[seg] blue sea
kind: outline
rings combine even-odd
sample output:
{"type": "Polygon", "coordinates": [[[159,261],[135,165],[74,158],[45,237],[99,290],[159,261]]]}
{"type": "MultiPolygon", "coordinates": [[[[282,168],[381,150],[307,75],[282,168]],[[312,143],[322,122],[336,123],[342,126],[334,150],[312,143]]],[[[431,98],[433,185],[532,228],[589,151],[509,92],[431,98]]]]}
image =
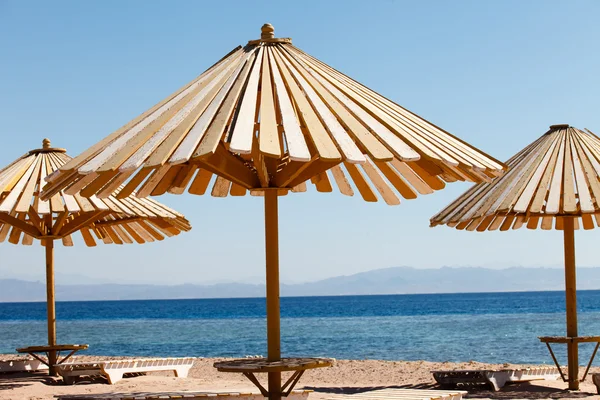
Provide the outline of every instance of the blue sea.
{"type": "MultiPolygon", "coordinates": [[[[516,293],[436,294],[410,295],[307,297],[287,297],[281,299],[282,352],[284,356],[326,356],[341,359],[381,359],[385,360],[476,361],[495,363],[552,363],[546,348],[536,337],[565,334],[564,292],[521,292],[516,293]]],[[[234,357],[266,354],[265,300],[258,298],[237,299],[201,299],[179,300],[57,302],[57,331],[59,343],[86,343],[91,346],[85,353],[97,355],[234,357]]],[[[46,343],[45,303],[0,303],[0,353],[13,353],[17,347],[46,343]]],[[[600,335],[600,291],[580,291],[578,299],[580,335],[600,335]]],[[[582,344],[580,352],[582,361],[592,352],[592,344],[582,344]]],[[[564,348],[556,348],[560,361],[566,362],[564,348]]]]}

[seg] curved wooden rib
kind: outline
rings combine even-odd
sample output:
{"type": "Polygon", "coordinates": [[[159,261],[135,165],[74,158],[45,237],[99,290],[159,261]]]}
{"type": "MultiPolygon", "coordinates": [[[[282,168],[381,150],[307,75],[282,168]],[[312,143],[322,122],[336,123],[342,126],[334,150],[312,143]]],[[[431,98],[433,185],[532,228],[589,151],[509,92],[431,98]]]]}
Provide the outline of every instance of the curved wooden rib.
{"type": "Polygon", "coordinates": [[[503,176],[490,183],[481,183],[474,186],[430,220],[432,226],[445,224],[454,228],[480,231],[517,229],[524,226],[530,229],[562,229],[562,216],[576,217],[576,229],[581,225],[586,229],[591,229],[600,223],[600,139],[589,131],[583,131],[567,125],[553,125],[548,132],[507,161],[509,171],[503,176]]]}
{"type": "Polygon", "coordinates": [[[99,198],[109,197],[114,189],[125,183],[122,198],[137,190],[137,196],[157,195],[167,192],[181,194],[190,183],[190,193],[205,194],[211,174],[215,174],[212,196],[243,195],[269,186],[292,190],[310,180],[320,192],[334,183],[343,194],[351,195],[355,192],[350,184],[369,202],[382,198],[389,204],[399,204],[398,196],[410,199],[444,188],[446,181],[489,181],[503,172],[503,164],[294,47],[289,40],[252,40],[246,47],[236,49],[188,85],[63,166],[46,179],[50,182],[42,195],[46,200],[67,187],[73,187],[85,196],[95,195],[99,198]]]}
{"type": "MultiPolygon", "coordinates": [[[[33,239],[62,239],[64,245],[73,246],[71,235],[79,230],[87,246],[95,246],[97,241],[120,244],[137,242],[142,243],[163,239],[191,229],[189,222],[179,213],[151,199],[141,199],[131,196],[120,199],[110,195],[102,199],[92,196],[88,198],[84,197],[77,191],[59,191],[47,200],[39,199],[39,192],[44,182],[46,175],[56,170],[71,159],[63,149],[54,149],[49,147],[49,141],[44,140],[44,148],[31,151],[0,171],[0,243],[7,238],[10,243],[32,244],[33,239]]],[[[120,192],[120,187],[116,187],[116,194],[120,192]]]]}

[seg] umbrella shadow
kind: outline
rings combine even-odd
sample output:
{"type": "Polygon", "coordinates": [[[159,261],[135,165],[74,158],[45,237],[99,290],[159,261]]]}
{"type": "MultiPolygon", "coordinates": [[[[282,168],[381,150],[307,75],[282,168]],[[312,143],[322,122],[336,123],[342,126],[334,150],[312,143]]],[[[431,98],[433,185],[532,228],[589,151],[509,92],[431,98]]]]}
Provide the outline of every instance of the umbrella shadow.
{"type": "MultiPolygon", "coordinates": [[[[507,385],[500,391],[496,392],[483,389],[480,390],[469,388],[468,393],[464,398],[479,399],[510,400],[517,398],[534,400],[539,399],[575,399],[584,398],[595,395],[594,393],[584,392],[573,392],[557,388],[532,385],[527,383],[507,385]]],[[[445,390],[437,384],[431,384],[404,385],[385,385],[365,387],[345,387],[337,386],[333,387],[315,386],[304,386],[303,389],[310,390],[321,393],[334,394],[354,394],[363,393],[375,390],[390,389],[422,389],[445,390]]],[[[466,390],[460,388],[456,390],[466,390]]]]}
{"type": "Polygon", "coordinates": [[[564,389],[551,387],[534,385],[524,382],[525,383],[510,384],[503,387],[500,391],[496,392],[488,390],[470,390],[466,398],[481,399],[489,399],[506,400],[518,398],[521,399],[574,399],[585,398],[596,395],[594,393],[579,391],[577,392],[564,389]]]}
{"type": "Polygon", "coordinates": [[[338,386],[332,387],[318,386],[303,386],[303,390],[311,390],[315,392],[325,393],[330,394],[354,394],[363,393],[376,390],[389,389],[439,389],[439,387],[434,384],[417,384],[413,385],[383,385],[375,386],[349,387],[338,386]]]}
{"type": "Polygon", "coordinates": [[[48,385],[55,385],[59,383],[58,380],[43,373],[20,372],[18,373],[14,373],[0,374],[0,391],[11,390],[24,387],[30,386],[37,382],[42,383],[48,385]]]}

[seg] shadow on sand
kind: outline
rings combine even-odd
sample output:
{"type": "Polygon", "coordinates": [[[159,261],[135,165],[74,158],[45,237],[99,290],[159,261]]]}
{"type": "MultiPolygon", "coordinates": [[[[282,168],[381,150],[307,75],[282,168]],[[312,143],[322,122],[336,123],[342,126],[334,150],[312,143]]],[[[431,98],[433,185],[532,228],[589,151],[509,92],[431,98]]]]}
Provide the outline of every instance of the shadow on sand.
{"type": "MultiPolygon", "coordinates": [[[[476,390],[470,389],[468,394],[463,397],[467,399],[496,399],[501,400],[524,399],[574,399],[590,397],[595,395],[595,393],[582,391],[578,392],[573,392],[556,388],[542,386],[532,385],[528,383],[512,384],[504,386],[501,391],[496,392],[488,390],[476,390]]],[[[362,393],[374,390],[389,389],[418,389],[445,390],[438,385],[434,384],[420,384],[418,385],[401,385],[362,387],[319,387],[305,386],[304,389],[311,390],[318,393],[337,394],[351,394],[362,393]]]]}
{"type": "Polygon", "coordinates": [[[0,391],[10,390],[23,387],[29,386],[37,382],[39,382],[48,385],[55,385],[60,384],[60,381],[55,378],[48,376],[47,373],[23,372],[18,372],[16,373],[10,373],[0,374],[0,391]]]}

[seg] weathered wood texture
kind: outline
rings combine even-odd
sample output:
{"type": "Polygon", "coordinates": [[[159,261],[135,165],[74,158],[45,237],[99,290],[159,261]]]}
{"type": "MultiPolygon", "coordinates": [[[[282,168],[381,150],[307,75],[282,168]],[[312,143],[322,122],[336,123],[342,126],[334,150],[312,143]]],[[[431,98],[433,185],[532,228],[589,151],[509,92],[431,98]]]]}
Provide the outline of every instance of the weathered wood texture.
{"type": "Polygon", "coordinates": [[[342,194],[353,196],[352,183],[366,202],[381,199],[391,205],[400,204],[400,197],[409,199],[444,188],[446,181],[489,181],[502,173],[505,165],[293,46],[291,40],[271,38],[253,41],[233,51],[190,83],[63,166],[49,177],[43,196],[47,198],[70,186],[78,186],[84,195],[109,196],[112,189],[125,182],[121,196],[129,195],[136,187],[138,198],[168,192],[180,194],[188,187],[192,194],[204,194],[212,180],[214,187],[211,195],[221,197],[229,195],[240,196],[254,189],[273,187],[300,192],[309,180],[319,192],[331,192],[336,184],[342,194]]]}
{"type": "MultiPolygon", "coordinates": [[[[136,242],[143,243],[163,239],[191,229],[189,222],[179,213],[151,199],[140,199],[134,196],[118,199],[111,195],[102,199],[92,196],[88,199],[82,195],[85,189],[76,185],[70,185],[62,191],[57,192],[47,200],[39,199],[39,193],[45,177],[71,160],[64,149],[51,148],[49,141],[45,140],[43,148],[30,151],[0,171],[0,242],[8,239],[9,243],[30,245],[36,239],[43,241],[53,241],[61,238],[64,246],[73,246],[71,235],[79,230],[87,246],[95,246],[97,240],[107,243],[123,244],[136,242]]],[[[89,183],[102,190],[109,182],[99,183],[100,176],[93,176],[89,183]]],[[[117,186],[113,189],[118,193],[121,187],[117,186]]]]}
{"type": "Polygon", "coordinates": [[[574,228],[591,229],[600,224],[600,139],[589,131],[583,131],[567,125],[553,125],[548,132],[507,161],[509,171],[503,176],[490,183],[480,183],[475,185],[447,207],[431,219],[431,226],[444,224],[457,229],[475,230],[480,231],[517,229],[525,226],[530,229],[564,229],[564,218],[574,218],[574,228]]]}

